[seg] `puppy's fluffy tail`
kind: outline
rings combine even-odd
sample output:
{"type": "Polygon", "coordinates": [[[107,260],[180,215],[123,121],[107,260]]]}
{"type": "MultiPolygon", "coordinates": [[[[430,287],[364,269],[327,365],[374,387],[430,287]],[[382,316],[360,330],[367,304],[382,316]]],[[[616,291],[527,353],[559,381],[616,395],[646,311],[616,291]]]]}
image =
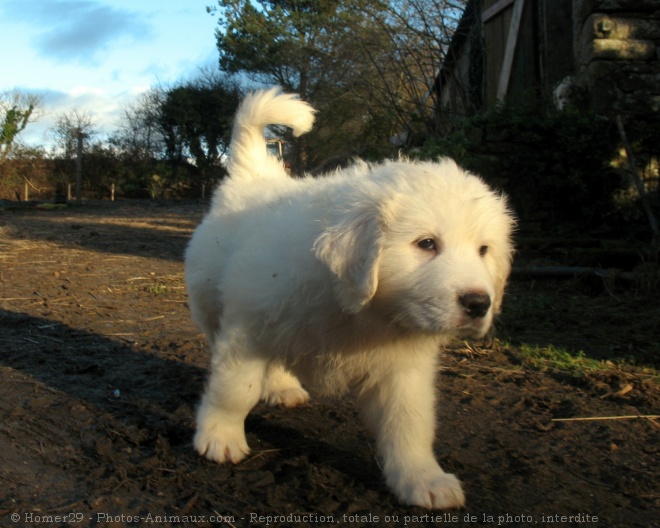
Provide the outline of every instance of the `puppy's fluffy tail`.
{"type": "Polygon", "coordinates": [[[257,180],[264,177],[279,177],[285,173],[282,162],[268,154],[264,134],[265,127],[269,125],[284,125],[292,128],[295,136],[300,136],[311,129],[314,121],[314,110],[309,104],[300,100],[294,94],[282,94],[278,87],[268,90],[255,92],[247,96],[242,102],[236,114],[230,147],[230,159],[228,165],[229,174],[232,179],[257,180]]]}

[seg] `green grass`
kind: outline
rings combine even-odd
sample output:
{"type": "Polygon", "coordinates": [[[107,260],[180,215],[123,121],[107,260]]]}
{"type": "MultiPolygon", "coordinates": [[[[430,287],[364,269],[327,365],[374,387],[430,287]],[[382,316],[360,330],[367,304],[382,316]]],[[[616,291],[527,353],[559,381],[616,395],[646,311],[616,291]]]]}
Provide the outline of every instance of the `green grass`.
{"type": "Polygon", "coordinates": [[[163,284],[156,284],[149,287],[149,291],[155,296],[159,296],[165,294],[168,290],[167,286],[163,284]]]}
{"type": "Polygon", "coordinates": [[[514,282],[510,284],[502,314],[498,320],[498,334],[518,360],[536,368],[551,368],[576,371],[612,369],[633,366],[639,369],[650,369],[654,374],[660,372],[660,344],[657,337],[660,318],[660,303],[654,289],[642,294],[627,287],[623,287],[594,291],[579,282],[573,281],[538,282],[514,282]]]}
{"type": "Polygon", "coordinates": [[[582,375],[587,372],[611,370],[615,365],[610,361],[604,361],[588,358],[583,351],[573,352],[551,345],[547,346],[536,346],[523,344],[516,348],[516,349],[524,365],[540,370],[553,370],[566,372],[575,375],[582,375]]]}

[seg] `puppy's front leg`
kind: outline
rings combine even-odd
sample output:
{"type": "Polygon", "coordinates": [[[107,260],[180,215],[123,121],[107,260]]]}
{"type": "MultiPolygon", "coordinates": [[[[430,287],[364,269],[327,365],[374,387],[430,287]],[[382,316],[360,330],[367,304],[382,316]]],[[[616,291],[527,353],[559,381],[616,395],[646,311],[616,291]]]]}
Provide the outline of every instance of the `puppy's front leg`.
{"type": "Polygon", "coordinates": [[[463,507],[465,499],[460,483],[456,477],[443,471],[434,458],[433,445],[435,430],[435,394],[434,383],[436,371],[434,358],[430,356],[423,358],[415,358],[415,364],[401,364],[375,385],[358,396],[368,424],[376,434],[378,451],[383,459],[385,476],[388,485],[401,501],[407,504],[422,506],[431,509],[446,509],[463,507]]]}
{"type": "Polygon", "coordinates": [[[202,455],[219,463],[229,462],[236,463],[243,459],[250,451],[245,437],[244,422],[247,415],[260,398],[267,363],[259,358],[243,357],[234,348],[236,344],[227,339],[220,339],[213,344],[213,356],[210,376],[197,415],[197,428],[193,443],[196,450],[202,455]]]}

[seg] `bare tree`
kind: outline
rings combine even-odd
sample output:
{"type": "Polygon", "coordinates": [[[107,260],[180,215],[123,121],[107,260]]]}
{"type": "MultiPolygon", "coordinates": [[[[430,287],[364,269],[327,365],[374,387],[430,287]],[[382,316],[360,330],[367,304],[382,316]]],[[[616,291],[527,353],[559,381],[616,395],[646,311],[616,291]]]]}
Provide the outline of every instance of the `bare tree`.
{"type": "Polygon", "coordinates": [[[53,144],[54,154],[68,160],[74,159],[77,148],[77,139],[80,133],[83,135],[83,142],[84,148],[89,146],[92,136],[95,135],[93,118],[88,112],[78,109],[73,109],[67,112],[60,113],[57,117],[54,125],[50,127],[47,133],[53,144]]]}
{"type": "Polygon", "coordinates": [[[355,33],[354,37],[361,48],[370,66],[371,75],[362,75],[356,82],[356,89],[361,89],[370,94],[376,106],[388,108],[395,116],[395,122],[403,136],[400,140],[405,140],[409,133],[419,129],[424,134],[432,132],[434,124],[433,111],[437,102],[433,87],[448,48],[465,7],[466,0],[382,0],[374,4],[362,5],[373,22],[366,31],[355,33]]]}
{"type": "Polygon", "coordinates": [[[84,151],[88,150],[91,143],[91,139],[94,134],[93,125],[93,119],[89,113],[78,109],[73,110],[59,114],[54,125],[50,128],[48,132],[54,145],[53,152],[56,156],[62,157],[64,162],[64,172],[69,173],[73,170],[69,167],[75,157],[76,202],[81,204],[82,178],[82,156],[84,151]]]}
{"type": "Polygon", "coordinates": [[[135,102],[127,106],[124,110],[118,124],[118,129],[111,139],[111,143],[134,160],[149,161],[164,157],[165,147],[164,138],[159,123],[160,110],[166,97],[166,89],[158,85],[139,95],[135,102]]]}

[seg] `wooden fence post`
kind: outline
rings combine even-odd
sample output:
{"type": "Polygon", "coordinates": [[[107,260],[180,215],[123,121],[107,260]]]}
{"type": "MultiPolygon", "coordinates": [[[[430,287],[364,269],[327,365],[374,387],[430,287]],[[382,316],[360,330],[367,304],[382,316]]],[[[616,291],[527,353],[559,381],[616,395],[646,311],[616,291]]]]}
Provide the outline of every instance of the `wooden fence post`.
{"type": "Polygon", "coordinates": [[[82,175],[82,161],[83,139],[83,133],[81,128],[78,128],[76,132],[77,138],[76,161],[76,204],[81,205],[82,201],[81,197],[82,175]]]}
{"type": "Polygon", "coordinates": [[[507,39],[502,69],[500,73],[497,95],[498,101],[503,101],[506,96],[511,75],[513,62],[524,5],[524,0],[515,0],[509,31],[507,39]]]}

